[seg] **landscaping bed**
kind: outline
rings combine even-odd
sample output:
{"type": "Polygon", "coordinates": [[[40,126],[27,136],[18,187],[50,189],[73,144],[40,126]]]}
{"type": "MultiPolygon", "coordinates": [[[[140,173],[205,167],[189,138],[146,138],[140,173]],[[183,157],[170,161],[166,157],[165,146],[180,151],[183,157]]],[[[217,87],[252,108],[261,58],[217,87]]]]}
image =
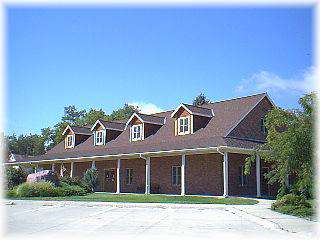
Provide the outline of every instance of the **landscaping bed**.
{"type": "Polygon", "coordinates": [[[191,204],[223,204],[248,205],[252,205],[258,203],[258,201],[253,199],[241,198],[236,197],[224,198],[220,197],[192,196],[177,196],[161,195],[129,194],[121,194],[99,193],[92,193],[81,196],[75,196],[53,197],[6,197],[12,199],[35,200],[46,200],[75,201],[112,202],[118,202],[141,203],[168,203],[191,204]]]}

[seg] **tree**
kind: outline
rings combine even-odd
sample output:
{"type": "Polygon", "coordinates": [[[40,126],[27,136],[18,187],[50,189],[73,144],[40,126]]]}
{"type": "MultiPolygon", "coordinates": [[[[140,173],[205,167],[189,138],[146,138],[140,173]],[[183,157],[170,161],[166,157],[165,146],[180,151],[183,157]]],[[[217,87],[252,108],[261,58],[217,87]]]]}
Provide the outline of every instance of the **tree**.
{"type": "Polygon", "coordinates": [[[84,126],[87,125],[92,125],[99,119],[104,119],[108,116],[107,115],[102,109],[96,110],[98,109],[91,109],[87,112],[86,112],[84,116],[78,121],[80,125],[84,126]]]}
{"type": "Polygon", "coordinates": [[[139,110],[139,109],[133,106],[126,104],[125,103],[124,107],[118,109],[114,111],[108,116],[107,115],[107,120],[121,120],[128,119],[134,112],[138,112],[139,110]]]}
{"type": "Polygon", "coordinates": [[[210,103],[210,100],[202,93],[200,93],[193,101],[193,105],[196,106],[200,106],[206,103],[210,103]]]}
{"type": "Polygon", "coordinates": [[[64,108],[64,116],[62,117],[62,121],[65,122],[66,122],[72,125],[76,125],[82,117],[84,117],[86,113],[86,110],[77,110],[75,106],[73,105],[72,105],[64,108]]]}
{"type": "Polygon", "coordinates": [[[90,186],[91,190],[94,191],[95,191],[96,188],[98,183],[98,170],[94,168],[90,168],[89,170],[88,168],[84,174],[84,176],[83,178],[84,182],[90,186]]]}
{"type": "Polygon", "coordinates": [[[44,140],[42,136],[42,135],[33,134],[27,135],[19,135],[18,137],[14,134],[6,137],[7,145],[9,149],[10,152],[14,154],[25,155],[31,156],[40,155],[44,153],[45,153],[44,140]]]}
{"type": "MultiPolygon", "coordinates": [[[[265,161],[270,163],[272,170],[266,175],[270,184],[278,182],[280,186],[279,193],[281,195],[290,192],[310,198],[313,192],[314,169],[313,160],[314,132],[314,110],[316,99],[316,95],[313,92],[300,98],[299,103],[302,109],[287,110],[276,108],[272,110],[267,114],[266,119],[267,136],[266,143],[256,150],[257,152],[265,161]],[[288,185],[288,178],[290,181],[288,185]]],[[[254,160],[253,156],[246,159],[246,173],[249,173],[251,164],[254,160]]]]}
{"type": "Polygon", "coordinates": [[[7,169],[6,167],[6,179],[7,189],[11,189],[16,186],[26,181],[27,175],[28,174],[19,167],[19,168],[8,167],[7,169]]]}

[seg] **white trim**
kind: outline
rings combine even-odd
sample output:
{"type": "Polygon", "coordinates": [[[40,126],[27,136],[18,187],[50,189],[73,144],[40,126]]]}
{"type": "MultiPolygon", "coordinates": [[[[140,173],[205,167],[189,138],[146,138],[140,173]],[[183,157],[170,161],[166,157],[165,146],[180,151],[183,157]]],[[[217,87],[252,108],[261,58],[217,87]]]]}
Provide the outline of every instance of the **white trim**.
{"type": "MultiPolygon", "coordinates": [[[[178,135],[183,135],[190,134],[191,132],[191,117],[189,116],[183,116],[185,117],[181,117],[177,118],[178,124],[178,135]],[[188,119],[188,131],[186,131],[180,132],[180,120],[185,120],[183,119],[188,119]]],[[[184,124],[183,126],[185,126],[184,124]]],[[[183,129],[184,131],[184,128],[183,129]]]]}
{"type": "Polygon", "coordinates": [[[74,172],[74,162],[71,162],[70,165],[70,177],[73,178],[74,172]]]}
{"type": "Polygon", "coordinates": [[[146,158],[145,173],[145,194],[150,194],[150,167],[151,169],[150,162],[150,157],[148,157],[146,158]]]}
{"type": "Polygon", "coordinates": [[[224,191],[223,195],[224,197],[228,197],[228,152],[224,152],[223,157],[223,187],[224,191]]]}
{"type": "Polygon", "coordinates": [[[104,145],[104,141],[105,135],[104,137],[105,133],[105,130],[98,130],[100,131],[96,131],[95,138],[95,145],[98,145],[96,146],[100,145],[104,145]],[[101,142],[97,142],[99,132],[100,134],[101,132],[101,142]]]}
{"type": "Polygon", "coordinates": [[[68,134],[65,139],[65,148],[74,148],[75,142],[75,134],[68,134]],[[70,138],[71,136],[71,145],[68,145],[68,138],[70,138]]]}
{"type": "MultiPolygon", "coordinates": [[[[211,108],[212,115],[202,114],[198,113],[194,113],[186,106],[182,103],[174,110],[175,111],[171,114],[171,118],[173,118],[176,113],[178,112],[181,107],[183,107],[190,115],[194,115],[206,117],[212,118],[214,115],[213,111],[211,108]]],[[[211,109],[208,108],[204,108],[209,110],[211,109]]],[[[202,107],[194,106],[200,108],[202,107]]]]}
{"type": "Polygon", "coordinates": [[[116,181],[117,185],[116,193],[119,194],[120,194],[121,188],[121,181],[120,177],[121,165],[121,159],[118,159],[117,162],[117,173],[116,171],[117,179],[116,181]]]}
{"type": "Polygon", "coordinates": [[[178,112],[181,107],[183,107],[189,114],[193,114],[182,102],[174,111],[171,115],[171,117],[172,119],[177,112],[178,112]]]}
{"type": "Polygon", "coordinates": [[[106,129],[104,125],[101,123],[100,119],[98,119],[94,124],[90,130],[93,131],[96,126],[98,123],[105,129],[106,129]]]}
{"type": "Polygon", "coordinates": [[[236,124],[232,127],[228,131],[225,135],[224,137],[227,137],[244,119],[261,101],[266,97],[267,97],[267,98],[274,107],[276,106],[274,104],[265,92],[265,95],[251,108],[250,109],[236,124]]]}
{"type": "MultiPolygon", "coordinates": [[[[163,126],[165,123],[165,117],[164,119],[164,123],[159,123],[147,121],[143,120],[137,113],[133,113],[127,122],[125,128],[126,129],[134,117],[136,117],[143,123],[148,123],[150,124],[163,126]]],[[[150,115],[152,117],[153,117],[162,118],[160,117],[150,115]]]]}
{"type": "Polygon", "coordinates": [[[184,196],[185,194],[185,172],[186,158],[185,154],[183,154],[181,160],[181,195],[184,196]]]}
{"type": "Polygon", "coordinates": [[[63,132],[62,135],[65,135],[67,130],[68,129],[73,132],[73,131],[70,125],[68,125],[63,132]]]}
{"type": "MultiPolygon", "coordinates": [[[[151,157],[157,157],[157,155],[161,154],[173,156],[176,155],[184,154],[188,155],[193,154],[199,154],[218,153],[223,151],[227,151],[231,153],[235,153],[252,154],[256,152],[256,149],[252,149],[235,147],[221,146],[216,147],[194,148],[169,150],[150,152],[138,152],[134,153],[122,154],[97,155],[85,157],[72,157],[66,158],[48,159],[32,161],[25,162],[7,163],[3,163],[6,165],[26,164],[39,163],[48,162],[46,163],[55,162],[69,162],[73,160],[77,160],[81,161],[83,159],[87,159],[88,161],[92,161],[89,159],[104,158],[109,158],[109,160],[114,160],[120,158],[118,157],[125,158],[144,158],[144,156],[148,155],[151,157]]],[[[268,152],[263,150],[260,152],[268,152]]]]}
{"type": "Polygon", "coordinates": [[[144,138],[144,129],[143,124],[135,124],[137,125],[133,125],[130,127],[131,137],[131,141],[136,141],[143,140],[144,138]],[[134,132],[135,134],[134,129],[137,128],[139,127],[140,131],[140,136],[138,138],[134,138],[134,132]]]}

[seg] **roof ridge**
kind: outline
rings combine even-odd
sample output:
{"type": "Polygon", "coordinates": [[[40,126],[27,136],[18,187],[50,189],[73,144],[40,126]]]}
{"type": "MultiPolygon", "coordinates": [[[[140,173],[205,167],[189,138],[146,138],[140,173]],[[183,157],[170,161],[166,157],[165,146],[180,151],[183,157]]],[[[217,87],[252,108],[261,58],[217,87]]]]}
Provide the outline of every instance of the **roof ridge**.
{"type": "MultiPolygon", "coordinates": [[[[195,107],[205,109],[210,110],[212,109],[208,108],[200,106],[196,106],[192,104],[181,103],[184,105],[195,107]]],[[[208,104],[210,104],[209,102],[208,104]]]]}
{"type": "Polygon", "coordinates": [[[150,116],[158,118],[164,118],[166,117],[155,116],[152,114],[151,114],[137,113],[139,114],[147,116],[150,116]]]}
{"type": "Polygon", "coordinates": [[[219,101],[212,102],[210,103],[206,103],[209,104],[214,104],[228,101],[232,101],[241,99],[246,98],[252,97],[260,95],[265,95],[266,97],[267,93],[268,92],[262,92],[264,93],[260,93],[251,95],[243,96],[244,97],[239,97],[228,99],[223,100],[219,101]]]}

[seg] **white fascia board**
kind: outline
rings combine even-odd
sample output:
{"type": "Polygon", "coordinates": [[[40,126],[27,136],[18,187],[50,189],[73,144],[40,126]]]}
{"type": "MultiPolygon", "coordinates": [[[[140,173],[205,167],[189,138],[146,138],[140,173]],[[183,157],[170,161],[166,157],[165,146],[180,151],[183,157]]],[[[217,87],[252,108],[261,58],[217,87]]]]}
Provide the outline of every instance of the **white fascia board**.
{"type": "Polygon", "coordinates": [[[72,127],[71,129],[70,125],[68,125],[63,132],[62,135],[66,135],[65,134],[68,129],[72,131],[73,133],[72,127]]]}
{"type": "Polygon", "coordinates": [[[95,123],[90,130],[93,131],[96,126],[98,123],[105,129],[105,126],[101,123],[102,122],[98,119],[95,123]]]}
{"type": "Polygon", "coordinates": [[[181,107],[183,107],[188,113],[193,114],[182,102],[174,111],[171,115],[171,117],[172,119],[177,112],[178,112],[181,107]]]}

